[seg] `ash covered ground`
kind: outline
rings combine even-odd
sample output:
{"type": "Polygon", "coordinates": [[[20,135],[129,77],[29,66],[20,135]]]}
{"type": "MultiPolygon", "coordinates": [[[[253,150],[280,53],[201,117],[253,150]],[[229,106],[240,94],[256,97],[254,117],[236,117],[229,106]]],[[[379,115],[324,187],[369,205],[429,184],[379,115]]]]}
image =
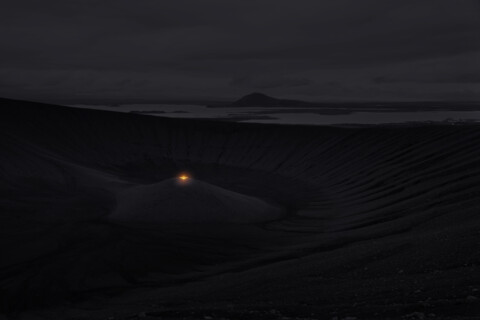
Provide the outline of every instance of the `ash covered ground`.
{"type": "Polygon", "coordinates": [[[233,123],[217,121],[167,118],[64,107],[2,99],[0,173],[0,253],[1,313],[8,319],[368,319],[479,319],[480,311],[480,148],[480,127],[434,125],[351,128],[233,123]],[[177,184],[178,173],[189,172],[189,184],[177,184]]]}

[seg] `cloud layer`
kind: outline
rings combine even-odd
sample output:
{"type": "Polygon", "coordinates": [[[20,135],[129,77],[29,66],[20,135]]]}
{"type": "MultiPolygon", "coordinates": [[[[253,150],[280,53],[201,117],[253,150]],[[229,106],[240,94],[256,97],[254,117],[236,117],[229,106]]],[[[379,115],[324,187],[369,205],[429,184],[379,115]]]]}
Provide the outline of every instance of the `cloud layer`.
{"type": "Polygon", "coordinates": [[[27,98],[41,97],[45,99],[146,98],[231,98],[255,90],[286,97],[299,97],[314,100],[364,99],[369,100],[434,99],[480,99],[479,75],[480,68],[480,2],[475,0],[454,1],[448,0],[324,0],[299,0],[295,1],[269,0],[248,1],[192,0],[159,1],[147,0],[62,1],[58,0],[36,1],[20,0],[3,4],[0,13],[0,34],[3,44],[0,54],[0,95],[27,98]]]}

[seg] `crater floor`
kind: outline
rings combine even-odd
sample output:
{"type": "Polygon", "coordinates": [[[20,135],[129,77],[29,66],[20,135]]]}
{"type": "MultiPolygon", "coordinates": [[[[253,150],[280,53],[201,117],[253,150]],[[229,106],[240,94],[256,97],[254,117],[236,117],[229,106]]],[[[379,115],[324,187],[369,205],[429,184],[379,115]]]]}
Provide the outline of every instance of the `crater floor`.
{"type": "Polygon", "coordinates": [[[113,221],[153,223],[176,223],[180,224],[219,223],[256,223],[275,220],[282,216],[282,209],[279,207],[257,198],[232,191],[192,178],[187,181],[183,181],[178,178],[172,178],[153,184],[137,186],[124,190],[117,195],[117,204],[109,218],[113,221]]]}

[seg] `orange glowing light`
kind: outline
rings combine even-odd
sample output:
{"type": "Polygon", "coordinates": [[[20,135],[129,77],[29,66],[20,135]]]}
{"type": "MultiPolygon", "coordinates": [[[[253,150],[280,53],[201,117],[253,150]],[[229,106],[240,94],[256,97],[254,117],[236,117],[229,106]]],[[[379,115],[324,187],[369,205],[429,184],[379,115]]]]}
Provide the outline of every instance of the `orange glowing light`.
{"type": "Polygon", "coordinates": [[[179,176],[179,179],[183,181],[185,181],[189,179],[190,177],[187,175],[183,174],[179,176]]]}

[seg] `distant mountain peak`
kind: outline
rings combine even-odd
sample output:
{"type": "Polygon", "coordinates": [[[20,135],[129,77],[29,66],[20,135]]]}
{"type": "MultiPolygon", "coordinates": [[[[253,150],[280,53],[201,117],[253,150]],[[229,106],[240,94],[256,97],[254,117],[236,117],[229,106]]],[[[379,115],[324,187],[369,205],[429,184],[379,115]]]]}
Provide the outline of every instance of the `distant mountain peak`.
{"type": "Polygon", "coordinates": [[[254,99],[261,98],[267,98],[274,99],[274,98],[262,93],[258,92],[254,92],[252,93],[251,93],[243,97],[242,99],[247,98],[256,98],[254,99]]]}
{"type": "Polygon", "coordinates": [[[233,107],[289,107],[308,106],[312,106],[312,103],[302,101],[283,99],[278,99],[259,92],[254,92],[243,97],[229,105],[233,107]]]}
{"type": "Polygon", "coordinates": [[[268,105],[277,104],[280,100],[258,92],[254,92],[243,97],[233,103],[233,105],[238,106],[247,106],[264,105],[268,105]]]}

